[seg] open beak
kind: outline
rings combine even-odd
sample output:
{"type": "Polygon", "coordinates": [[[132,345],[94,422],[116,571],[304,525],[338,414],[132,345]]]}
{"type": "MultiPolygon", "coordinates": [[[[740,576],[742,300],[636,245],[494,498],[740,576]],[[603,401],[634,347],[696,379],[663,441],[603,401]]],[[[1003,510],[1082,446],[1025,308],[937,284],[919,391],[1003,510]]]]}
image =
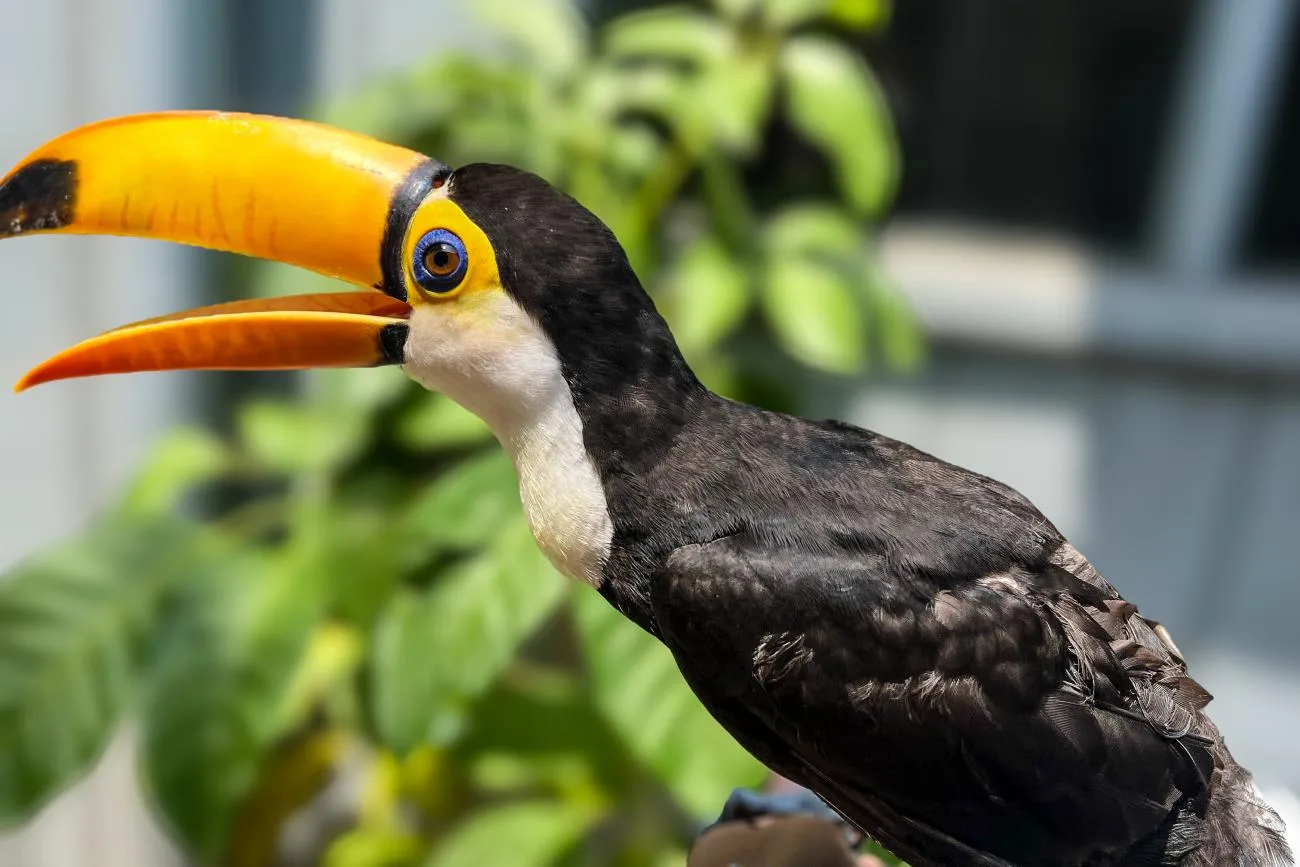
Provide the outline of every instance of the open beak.
{"type": "Polygon", "coordinates": [[[130,235],[167,240],[287,262],[345,280],[368,290],[232,302],[164,316],[116,329],[70,348],[34,368],[17,383],[16,390],[59,379],[113,373],[181,369],[292,369],[401,363],[409,313],[402,276],[386,273],[386,250],[399,243],[404,220],[446,169],[420,154],[351,133],[307,122],[250,115],[200,112],[170,112],[109,120],[78,129],[39,148],[0,181],[0,238],[36,232],[130,235]]]}

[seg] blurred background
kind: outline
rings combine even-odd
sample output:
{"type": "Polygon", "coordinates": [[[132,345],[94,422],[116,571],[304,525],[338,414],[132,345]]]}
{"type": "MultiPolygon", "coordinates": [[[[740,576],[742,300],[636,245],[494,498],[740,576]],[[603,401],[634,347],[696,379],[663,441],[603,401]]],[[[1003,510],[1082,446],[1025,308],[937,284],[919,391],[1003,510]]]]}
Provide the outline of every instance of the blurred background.
{"type": "MultiPolygon", "coordinates": [[[[1017,0],[727,0],[675,5],[641,2],[470,3],[453,0],[50,0],[9,9],[0,36],[0,163],[10,166],[42,141],[96,118],[148,110],[209,107],[311,116],[419,147],[453,164],[488,158],[528,166],[567,188],[614,226],[698,369],[718,390],[776,407],[849,419],[1006,482],[1026,493],[1143,612],[1166,623],[1214,700],[1212,714],[1299,841],[1300,560],[1300,15],[1292,0],[1095,0],[1087,4],[1017,0]]],[[[307,377],[172,373],[57,384],[0,403],[0,734],[0,865],[330,864],[339,867],[420,864],[680,864],[692,835],[736,785],[759,784],[763,775],[694,705],[663,651],[548,571],[521,528],[510,469],[472,420],[388,370],[307,377]]],[[[8,314],[0,320],[0,376],[10,379],[67,344],[123,322],[232,296],[318,289],[314,277],[136,239],[37,237],[0,247],[8,314]]]]}

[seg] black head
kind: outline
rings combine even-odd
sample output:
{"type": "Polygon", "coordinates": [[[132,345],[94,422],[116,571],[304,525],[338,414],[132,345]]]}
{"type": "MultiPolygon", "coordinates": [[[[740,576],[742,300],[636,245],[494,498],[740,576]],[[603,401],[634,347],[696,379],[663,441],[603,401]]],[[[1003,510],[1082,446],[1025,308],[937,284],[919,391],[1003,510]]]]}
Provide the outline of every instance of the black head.
{"type": "Polygon", "coordinates": [[[615,408],[660,419],[701,388],[682,358],[669,329],[637,278],[621,245],[607,226],[581,204],[533,174],[504,165],[474,164],[455,170],[449,185],[449,196],[486,235],[494,250],[503,288],[538,322],[555,346],[576,404],[583,415],[609,416],[615,408]]]}

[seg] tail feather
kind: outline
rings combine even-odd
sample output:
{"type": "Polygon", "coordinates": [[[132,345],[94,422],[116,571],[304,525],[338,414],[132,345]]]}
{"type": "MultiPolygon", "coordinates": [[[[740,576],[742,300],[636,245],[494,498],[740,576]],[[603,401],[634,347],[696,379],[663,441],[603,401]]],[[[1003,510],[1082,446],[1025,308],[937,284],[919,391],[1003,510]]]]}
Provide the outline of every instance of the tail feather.
{"type": "Polygon", "coordinates": [[[1225,746],[1223,753],[1226,760],[1223,766],[1216,772],[1203,822],[1204,832],[1201,845],[1185,861],[1186,867],[1282,867],[1294,864],[1293,857],[1285,838],[1283,824],[1277,813],[1265,803],[1249,773],[1229,757],[1225,746]]]}

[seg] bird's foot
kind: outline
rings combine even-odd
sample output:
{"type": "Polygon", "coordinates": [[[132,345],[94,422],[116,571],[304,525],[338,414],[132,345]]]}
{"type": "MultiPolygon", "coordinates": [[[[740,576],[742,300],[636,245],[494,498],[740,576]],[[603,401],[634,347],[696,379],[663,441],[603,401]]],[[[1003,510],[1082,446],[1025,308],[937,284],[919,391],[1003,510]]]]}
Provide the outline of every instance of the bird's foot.
{"type": "Polygon", "coordinates": [[[862,835],[813,793],[784,782],[784,788],[775,792],[762,792],[746,789],[734,789],[716,821],[701,832],[692,848],[687,867],[746,864],[758,867],[808,867],[812,865],[842,867],[884,867],[874,856],[853,851],[862,841],[862,835]]]}
{"type": "Polygon", "coordinates": [[[728,798],[715,824],[731,821],[756,819],[766,816],[780,816],[807,815],[838,823],[844,820],[814,793],[806,789],[798,789],[773,793],[760,792],[750,789],[739,788],[734,790],[728,798]]]}

